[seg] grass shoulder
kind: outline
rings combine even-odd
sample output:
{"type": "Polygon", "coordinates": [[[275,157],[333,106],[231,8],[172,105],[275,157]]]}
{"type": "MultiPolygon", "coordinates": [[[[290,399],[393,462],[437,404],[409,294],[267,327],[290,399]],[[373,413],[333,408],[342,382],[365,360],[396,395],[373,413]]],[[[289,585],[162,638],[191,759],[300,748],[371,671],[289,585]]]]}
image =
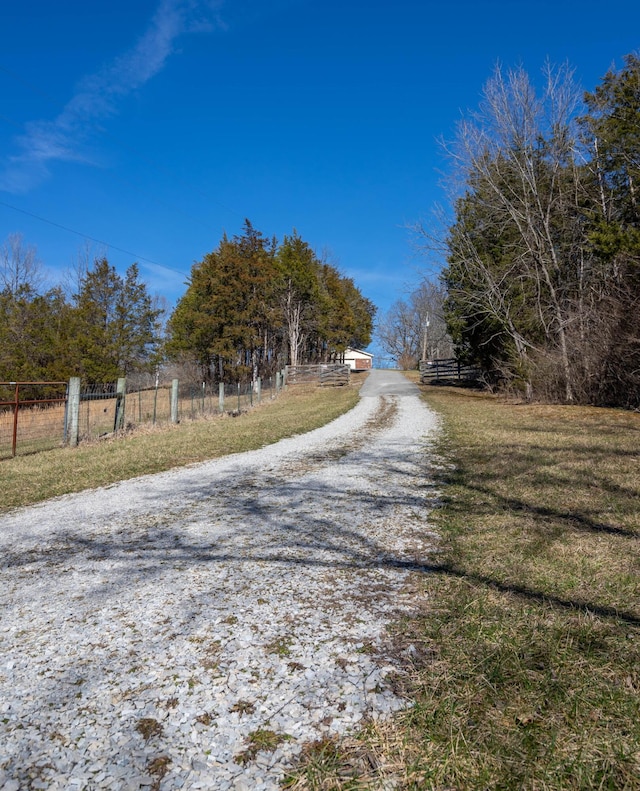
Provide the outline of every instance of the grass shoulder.
{"type": "Polygon", "coordinates": [[[392,625],[392,641],[406,671],[394,683],[414,703],[407,711],[386,722],[375,723],[331,752],[331,761],[307,763],[290,783],[290,788],[378,788],[386,777],[407,789],[640,789],[640,461],[640,414],[593,408],[508,403],[494,396],[458,388],[423,387],[424,399],[441,416],[443,427],[433,471],[442,493],[442,504],[432,516],[441,540],[438,554],[424,560],[434,570],[415,579],[425,604],[422,615],[392,625]],[[374,757],[378,769],[368,778],[340,780],[363,753],[374,757]]]}
{"type": "Polygon", "coordinates": [[[427,661],[412,670],[410,686],[417,704],[403,722],[409,738],[406,780],[419,788],[640,788],[640,527],[638,519],[640,415],[628,412],[590,408],[506,403],[495,397],[451,389],[425,387],[425,399],[443,418],[444,430],[439,451],[445,463],[439,476],[444,500],[434,519],[443,542],[442,570],[422,582],[436,610],[404,626],[404,639],[419,640],[427,661]]]}
{"type": "Polygon", "coordinates": [[[262,447],[290,436],[305,433],[329,422],[355,406],[362,381],[358,379],[348,387],[324,388],[290,387],[276,399],[235,417],[225,416],[184,422],[151,430],[144,428],[116,438],[82,445],[75,449],[63,448],[1,462],[0,489],[0,512],[21,506],[33,504],[56,496],[114,483],[118,481],[262,447]]]}

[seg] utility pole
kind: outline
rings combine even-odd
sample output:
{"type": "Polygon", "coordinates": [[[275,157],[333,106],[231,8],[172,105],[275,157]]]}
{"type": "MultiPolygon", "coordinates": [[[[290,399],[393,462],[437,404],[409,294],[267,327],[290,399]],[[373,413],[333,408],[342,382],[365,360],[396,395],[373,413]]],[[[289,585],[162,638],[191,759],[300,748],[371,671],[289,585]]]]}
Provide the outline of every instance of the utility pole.
{"type": "Polygon", "coordinates": [[[429,313],[427,311],[423,324],[423,331],[422,360],[427,361],[428,343],[428,329],[430,325],[429,317],[429,313]]]}

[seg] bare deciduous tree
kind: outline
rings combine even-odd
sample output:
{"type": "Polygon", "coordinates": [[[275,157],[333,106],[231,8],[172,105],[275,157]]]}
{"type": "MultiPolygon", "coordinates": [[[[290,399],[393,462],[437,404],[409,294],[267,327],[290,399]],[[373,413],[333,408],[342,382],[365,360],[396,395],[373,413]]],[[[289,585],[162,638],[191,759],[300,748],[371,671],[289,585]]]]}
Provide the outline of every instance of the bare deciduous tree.
{"type": "Polygon", "coordinates": [[[35,293],[40,289],[44,281],[41,263],[37,256],[36,248],[30,245],[25,245],[22,234],[14,233],[9,235],[0,249],[0,289],[14,295],[26,288],[35,293]]]}
{"type": "Polygon", "coordinates": [[[407,299],[396,301],[380,321],[377,328],[377,336],[384,350],[397,360],[399,366],[406,370],[416,367],[419,360],[445,358],[453,355],[453,345],[447,331],[443,308],[445,293],[443,287],[425,279],[419,286],[411,291],[407,299]]]}
{"type": "Polygon", "coordinates": [[[485,87],[479,111],[460,123],[455,143],[448,150],[467,192],[458,202],[458,220],[449,238],[450,262],[466,273],[455,296],[459,308],[466,305],[467,320],[479,321],[487,314],[510,340],[522,370],[530,369],[528,355],[531,348],[548,351],[553,349],[559,360],[563,377],[564,397],[568,402],[574,399],[574,377],[567,331],[576,318],[576,297],[580,289],[580,267],[575,264],[582,251],[570,243],[579,236],[577,229],[582,219],[582,184],[579,174],[583,161],[575,118],[581,97],[569,67],[545,68],[543,89],[539,97],[523,68],[505,71],[498,67],[485,87]],[[466,222],[464,212],[470,202],[475,212],[474,222],[466,222]],[[535,319],[536,331],[524,333],[522,325],[535,319]],[[514,321],[515,310],[526,316],[525,320],[514,321]]]}

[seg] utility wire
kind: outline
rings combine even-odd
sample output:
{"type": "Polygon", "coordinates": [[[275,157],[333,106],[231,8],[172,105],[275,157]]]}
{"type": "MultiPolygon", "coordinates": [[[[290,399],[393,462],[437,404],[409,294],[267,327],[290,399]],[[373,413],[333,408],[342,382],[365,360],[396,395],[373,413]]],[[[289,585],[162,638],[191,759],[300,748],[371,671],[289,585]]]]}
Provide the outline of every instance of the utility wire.
{"type": "Polygon", "coordinates": [[[0,205],[55,227],[74,234],[83,238],[130,256],[138,261],[142,261],[183,276],[189,276],[185,272],[139,255],[130,251],[78,231],[69,227],[22,209],[0,200],[0,205]]]}
{"type": "MultiPolygon", "coordinates": [[[[118,246],[83,233],[62,224],[7,203],[0,200],[0,205],[47,224],[122,253],[129,255],[139,261],[148,263],[183,276],[188,276],[185,272],[136,254],[118,246]]],[[[105,137],[112,140],[121,147],[148,164],[158,172],[162,171],[173,178],[177,175],[169,169],[149,158],[109,133],[101,126],[94,122],[88,125],[105,137]]],[[[59,107],[59,101],[48,93],[0,63],[0,71],[10,77],[33,93],[43,98],[53,106],[59,107]]],[[[205,227],[210,227],[208,223],[186,212],[181,208],[155,198],[155,201],[180,212],[185,217],[205,227]]],[[[237,216],[241,216],[236,212],[220,203],[211,200],[209,196],[179,177],[182,183],[206,199],[237,216]]],[[[21,130],[24,125],[0,113],[0,119],[21,130]]],[[[132,186],[137,186],[121,177],[116,177],[132,186]]],[[[144,188],[135,187],[140,190],[144,193],[144,188]]]]}
{"type": "MultiPolygon", "coordinates": [[[[150,200],[159,205],[181,214],[188,219],[193,222],[200,225],[208,230],[211,228],[211,224],[202,219],[191,214],[180,207],[158,198],[154,196],[150,199],[143,187],[130,180],[118,175],[112,170],[101,171],[106,174],[113,180],[136,190],[145,197],[148,202],[150,200]]],[[[14,126],[19,129],[23,130],[23,124],[16,121],[1,113],[0,114],[0,120],[14,126]]]]}

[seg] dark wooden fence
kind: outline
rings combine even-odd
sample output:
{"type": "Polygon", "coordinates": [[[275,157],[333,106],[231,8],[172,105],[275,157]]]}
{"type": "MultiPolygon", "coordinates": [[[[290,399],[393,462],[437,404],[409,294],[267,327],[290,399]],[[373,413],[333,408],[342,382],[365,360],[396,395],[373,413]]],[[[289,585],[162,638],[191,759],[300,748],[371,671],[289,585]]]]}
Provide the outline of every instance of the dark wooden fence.
{"type": "Polygon", "coordinates": [[[476,381],[480,376],[480,370],[473,366],[463,364],[454,358],[447,359],[422,361],[420,363],[420,375],[422,384],[440,383],[448,381],[476,381]]]}

